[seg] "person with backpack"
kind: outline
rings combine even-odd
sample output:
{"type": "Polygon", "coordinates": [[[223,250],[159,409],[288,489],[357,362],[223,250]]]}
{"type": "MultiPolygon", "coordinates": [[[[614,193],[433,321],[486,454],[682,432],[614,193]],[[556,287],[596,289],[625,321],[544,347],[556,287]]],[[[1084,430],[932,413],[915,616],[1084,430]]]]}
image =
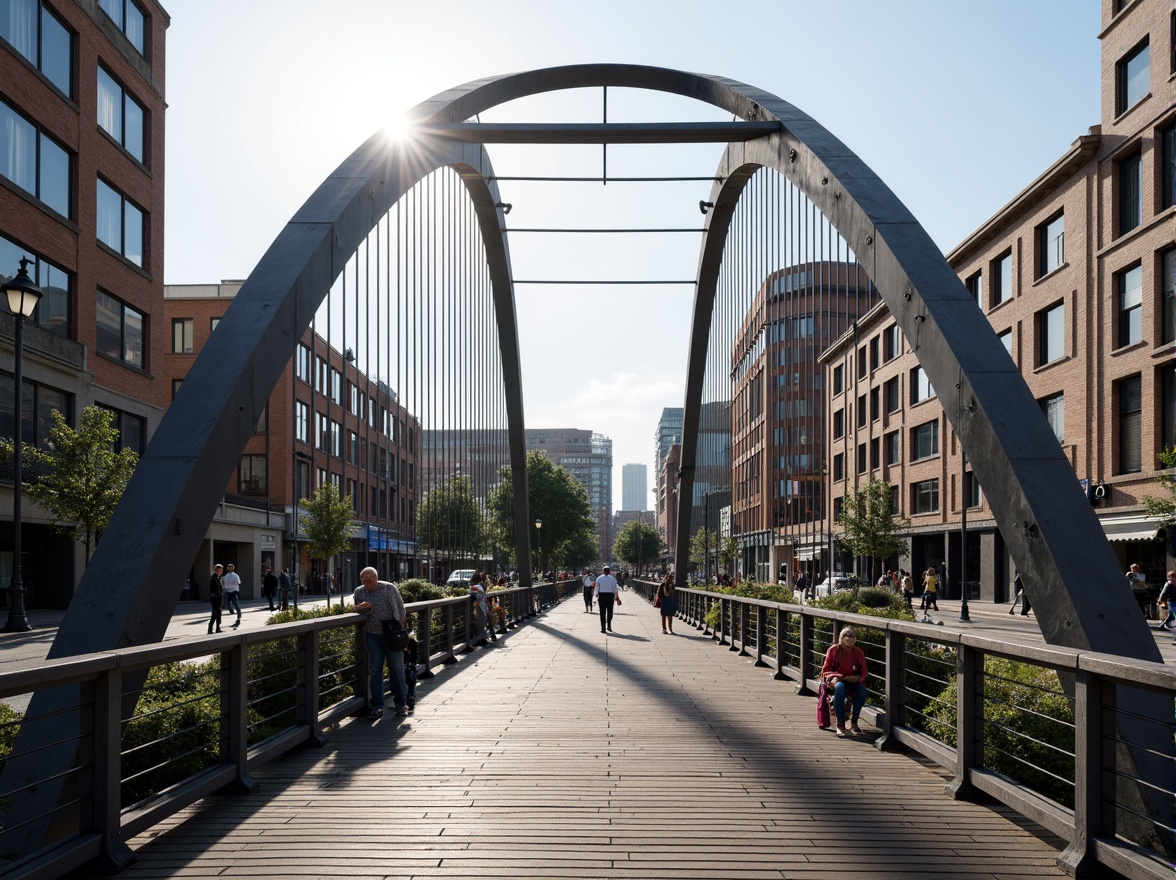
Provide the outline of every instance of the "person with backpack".
{"type": "Polygon", "coordinates": [[[1176,620],[1176,610],[1173,606],[1176,601],[1176,570],[1167,572],[1166,581],[1161,590],[1157,599],[1157,605],[1164,614],[1164,618],[1157,628],[1172,631],[1172,625],[1176,620]]]}

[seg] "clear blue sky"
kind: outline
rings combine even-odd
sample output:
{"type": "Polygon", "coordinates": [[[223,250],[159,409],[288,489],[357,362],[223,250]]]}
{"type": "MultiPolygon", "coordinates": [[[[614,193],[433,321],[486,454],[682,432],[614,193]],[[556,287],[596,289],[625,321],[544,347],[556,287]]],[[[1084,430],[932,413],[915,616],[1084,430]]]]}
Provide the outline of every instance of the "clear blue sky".
{"type": "MultiPolygon", "coordinates": [[[[164,0],[168,12],[166,281],[177,285],[246,277],[289,218],[320,182],[363,141],[406,109],[446,88],[489,75],[571,63],[616,62],[647,64],[727,76],[773,93],[809,113],[857,152],[895,191],[947,252],[1035,178],[1099,118],[1099,0],[888,0],[725,0],[719,3],[694,0],[334,0],[329,4],[299,0],[164,0]]],[[[614,438],[614,499],[619,508],[622,463],[647,463],[653,480],[653,433],[662,407],[682,405],[691,289],[517,289],[527,423],[534,427],[580,427],[614,438]]],[[[620,185],[561,192],[503,185],[505,199],[517,205],[508,222],[517,225],[579,225],[624,215],[627,225],[697,225],[706,183],[627,194],[620,185]]],[[[694,235],[628,244],[511,240],[515,277],[694,277],[699,243],[694,235]]],[[[721,149],[707,146],[660,156],[649,149],[609,150],[611,175],[657,170],[694,175],[712,174],[721,149]]],[[[535,162],[577,174],[599,171],[599,147],[562,154],[491,150],[498,174],[534,174],[535,162]]],[[[711,109],[677,100],[626,99],[610,94],[610,121],[716,119],[711,109]]],[[[599,121],[599,95],[563,101],[537,100],[496,111],[498,121],[538,118],[599,121]]]]}

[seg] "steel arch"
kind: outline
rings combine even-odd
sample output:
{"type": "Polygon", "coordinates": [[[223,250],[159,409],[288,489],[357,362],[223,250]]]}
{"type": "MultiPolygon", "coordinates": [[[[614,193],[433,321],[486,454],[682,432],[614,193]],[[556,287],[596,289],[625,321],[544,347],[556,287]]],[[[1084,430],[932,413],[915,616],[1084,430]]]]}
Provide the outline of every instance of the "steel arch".
{"type": "MultiPolygon", "coordinates": [[[[704,101],[748,121],[779,121],[781,132],[727,148],[711,199],[715,204],[700,257],[690,354],[684,433],[682,498],[689,498],[694,463],[685,446],[688,426],[697,427],[702,358],[725,231],[742,183],[756,167],[772,167],[789,179],[826,214],[863,263],[937,389],[958,386],[967,407],[952,419],[1000,522],[1022,524],[1004,535],[1015,559],[1041,596],[1039,619],[1050,642],[1158,660],[1159,656],[1124,586],[1109,548],[1065,458],[1015,367],[939,250],[899,199],[854,153],[808,115],[769,93],[725,78],[645,66],[608,64],[559,67],[478,80],[441,93],[417,106],[408,116],[418,123],[460,122],[502,102],[542,92],[613,85],[667,92],[704,101]]],[[[249,277],[167,413],[81,582],[51,656],[150,642],[161,637],[175,598],[148,586],[167,582],[174,560],[192,558],[252,424],[292,351],[293,333],[301,333],[345,262],[377,220],[415,181],[444,164],[459,167],[475,200],[491,263],[507,390],[511,461],[516,481],[524,477],[521,382],[507,247],[495,217],[496,190],[485,185],[489,164],[483,148],[434,136],[419,137],[408,149],[376,134],[343,163],[295,215],[249,277]]],[[[527,547],[525,508],[516,522],[519,548],[527,547]]],[[[682,531],[689,518],[679,516],[679,552],[683,553],[682,531]]]]}

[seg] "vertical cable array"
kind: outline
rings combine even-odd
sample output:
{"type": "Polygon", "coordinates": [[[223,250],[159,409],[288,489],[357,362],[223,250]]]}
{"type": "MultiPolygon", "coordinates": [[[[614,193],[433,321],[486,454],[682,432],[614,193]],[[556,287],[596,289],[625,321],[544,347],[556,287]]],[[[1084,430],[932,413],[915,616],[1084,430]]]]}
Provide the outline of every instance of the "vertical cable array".
{"type": "Polygon", "coordinates": [[[295,437],[291,479],[297,490],[300,465],[308,469],[310,494],[324,481],[333,482],[353,505],[355,524],[350,550],[334,560],[311,560],[303,543],[299,567],[318,576],[311,589],[325,585],[324,575],[341,568],[343,585],[350,590],[363,566],[375,566],[382,578],[426,577],[441,582],[453,568],[483,568],[491,554],[484,544],[486,496],[507,460],[504,387],[488,266],[476,212],[458,174],[443,168],[422,179],[376,225],[350,258],[320,307],[303,342],[312,348],[310,382],[295,382],[292,404],[305,403],[310,414],[306,443],[295,437]]]}
{"type": "MultiPolygon", "coordinates": [[[[849,330],[877,301],[873,285],[831,220],[793,184],[773,170],[760,169],[742,191],[729,228],[717,284],[703,392],[691,533],[705,527],[719,533],[723,507],[731,507],[730,534],[740,547],[731,574],[774,581],[782,564],[794,578],[799,568],[815,578],[835,565],[830,545],[833,513],[828,495],[830,456],[826,453],[825,369],[818,357],[849,330]]],[[[709,568],[714,573],[719,552],[713,548],[709,568]]],[[[877,466],[866,449],[867,471],[877,466]]]]}

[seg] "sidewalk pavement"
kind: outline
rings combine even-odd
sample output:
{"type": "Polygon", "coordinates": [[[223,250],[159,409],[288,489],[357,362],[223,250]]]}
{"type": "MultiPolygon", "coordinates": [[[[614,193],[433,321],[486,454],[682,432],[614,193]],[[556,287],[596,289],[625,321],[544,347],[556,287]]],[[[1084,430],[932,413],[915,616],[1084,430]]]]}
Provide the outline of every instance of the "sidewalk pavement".
{"type": "MultiPolygon", "coordinates": [[[[0,633],[0,672],[14,664],[45,661],[65,612],[60,610],[31,610],[26,615],[32,630],[28,632],[0,633]]],[[[163,641],[185,638],[206,637],[210,611],[208,601],[182,601],[177,604],[163,641]]],[[[263,627],[271,613],[266,599],[242,600],[242,630],[263,627]]],[[[327,602],[327,596],[304,596],[299,599],[299,607],[321,606],[327,602]]],[[[222,626],[227,632],[236,620],[232,614],[224,612],[222,626]]],[[[340,596],[330,596],[332,606],[340,601],[340,596]]],[[[342,598],[349,601],[349,594],[342,598]]]]}

